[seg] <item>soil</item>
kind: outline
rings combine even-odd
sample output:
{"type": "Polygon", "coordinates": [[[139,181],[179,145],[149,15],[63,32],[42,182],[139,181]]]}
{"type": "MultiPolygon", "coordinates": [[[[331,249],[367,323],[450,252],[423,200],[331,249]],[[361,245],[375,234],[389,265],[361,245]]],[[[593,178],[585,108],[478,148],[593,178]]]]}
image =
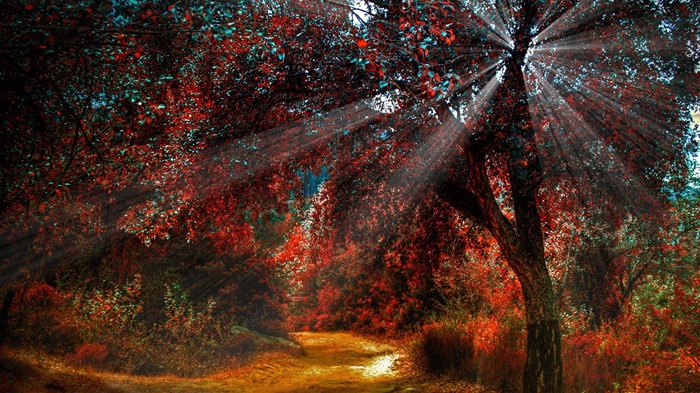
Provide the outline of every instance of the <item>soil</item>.
{"type": "Polygon", "coordinates": [[[11,360],[0,366],[0,392],[22,393],[26,392],[127,393],[206,393],[220,392],[243,393],[310,393],[323,392],[327,393],[344,392],[348,393],[429,392],[478,392],[483,390],[465,383],[421,377],[413,373],[405,352],[397,343],[379,342],[375,339],[344,332],[325,332],[319,333],[303,332],[293,334],[294,340],[301,344],[303,353],[300,357],[281,353],[269,353],[261,356],[248,366],[203,378],[149,377],[80,371],[57,365],[34,365],[11,360]]]}

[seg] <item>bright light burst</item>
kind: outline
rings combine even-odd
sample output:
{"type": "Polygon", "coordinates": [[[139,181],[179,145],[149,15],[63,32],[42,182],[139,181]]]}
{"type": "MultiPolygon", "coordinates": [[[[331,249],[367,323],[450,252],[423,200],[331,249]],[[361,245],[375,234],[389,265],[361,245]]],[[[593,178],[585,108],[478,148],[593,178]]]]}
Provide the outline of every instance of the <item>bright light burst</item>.
{"type": "MultiPolygon", "coordinates": [[[[683,63],[676,60],[687,56],[688,46],[669,36],[685,28],[666,18],[666,11],[661,3],[634,9],[629,2],[588,0],[576,2],[549,1],[535,23],[528,42],[518,43],[513,35],[518,29],[523,6],[518,2],[463,0],[461,5],[479,20],[466,23],[488,40],[503,48],[503,54],[493,62],[486,62],[480,70],[466,76],[482,78],[478,88],[469,90],[472,96],[454,113],[460,124],[441,118],[443,123],[391,174],[379,173],[372,177],[383,191],[389,185],[398,192],[383,195],[410,205],[424,187],[442,166],[436,164],[449,155],[445,151],[457,148],[463,140],[458,134],[482,132],[491,125],[481,123],[492,100],[498,100],[497,91],[505,74],[500,71],[517,45],[528,48],[523,71],[540,154],[546,165],[564,169],[580,191],[594,183],[631,208],[654,197],[644,180],[646,170],[653,172],[673,149],[690,144],[687,135],[674,131],[675,119],[669,119],[677,110],[677,93],[687,88],[683,63]],[[645,11],[643,16],[633,14],[634,10],[645,11]],[[487,73],[499,68],[497,75],[487,73]]],[[[359,203],[363,212],[374,204],[371,195],[365,195],[359,203]]],[[[447,97],[448,101],[465,93],[458,85],[447,97]]]]}
{"type": "MultiPolygon", "coordinates": [[[[672,146],[687,145],[678,134],[670,131],[667,117],[674,112],[676,88],[688,81],[675,79],[674,68],[685,66],[674,63],[669,55],[684,56],[689,49],[663,37],[685,28],[664,20],[663,6],[656,10],[657,19],[639,20],[627,15],[625,25],[614,23],[618,12],[623,12],[628,2],[591,0],[575,2],[549,1],[536,23],[529,43],[518,43],[514,36],[522,8],[518,1],[464,0],[460,4],[478,19],[466,22],[491,42],[502,48],[502,53],[471,68],[471,75],[461,75],[461,82],[443,95],[398,114],[398,124],[413,125],[402,128],[386,126],[378,138],[387,144],[414,137],[425,118],[435,118],[432,131],[424,132],[417,147],[408,151],[383,149],[380,143],[370,144],[371,149],[350,157],[336,156],[336,180],[356,176],[358,169],[374,171],[368,176],[373,184],[358,192],[351,208],[355,218],[372,216],[376,198],[389,198],[396,201],[396,211],[382,216],[397,218],[423,194],[439,170],[453,161],[452,151],[458,148],[468,135],[488,129],[489,125],[480,123],[503,83],[503,67],[517,45],[529,48],[524,70],[529,103],[542,156],[551,161],[560,161],[582,184],[601,175],[619,196],[630,198],[629,190],[642,188],[641,176],[629,161],[619,156],[614,143],[638,152],[637,160],[652,168],[672,146]],[[395,166],[378,168],[371,165],[384,151],[392,155],[395,166]],[[459,97],[458,109],[451,107],[451,116],[440,116],[438,108],[455,103],[459,97]]],[[[83,195],[81,199],[103,199],[102,204],[121,211],[146,199],[155,201],[149,215],[155,219],[166,219],[168,214],[181,214],[187,207],[233,184],[267,173],[270,169],[336,141],[336,137],[366,130],[386,116],[373,108],[369,102],[354,103],[299,123],[269,130],[224,144],[202,152],[191,165],[178,165],[151,181],[157,186],[149,191],[124,193],[117,196],[83,195]],[[183,172],[209,179],[205,184],[182,193],[178,198],[167,197],[158,191],[161,186],[177,184],[183,172]],[[216,173],[207,172],[212,166],[225,169],[216,173]]],[[[148,232],[148,228],[113,228],[84,236],[87,243],[111,237],[122,230],[148,232]]],[[[36,234],[30,233],[2,246],[3,258],[7,250],[29,248],[36,234]]],[[[372,21],[376,8],[353,2],[361,17],[354,22],[359,26],[372,21]]],[[[51,264],[64,258],[71,250],[62,250],[51,255],[41,255],[27,270],[41,263],[51,264]]],[[[17,269],[0,276],[0,285],[22,273],[17,269]]],[[[392,222],[380,222],[377,227],[391,226],[392,222]]]]}
{"type": "MultiPolygon", "coordinates": [[[[268,130],[264,134],[254,135],[214,147],[200,153],[195,160],[175,165],[165,171],[156,172],[158,177],[150,180],[156,186],[122,193],[105,195],[102,189],[80,195],[71,203],[56,206],[60,220],[48,229],[41,228],[21,232],[0,247],[0,259],[13,260],[16,250],[29,250],[48,245],[39,243],[45,234],[63,231],[76,231],[72,226],[78,212],[87,205],[76,200],[90,201],[107,209],[119,211],[148,212],[143,216],[156,224],[166,222],[171,217],[183,214],[198,203],[234,185],[262,175],[276,166],[287,163],[302,155],[310,152],[340,135],[353,133],[380,117],[380,113],[372,109],[368,103],[356,102],[304,121],[268,130]],[[207,178],[206,182],[199,183],[194,188],[182,180],[187,172],[193,178],[207,178]],[[174,196],[160,190],[171,188],[180,194],[174,196]]],[[[29,263],[25,261],[19,269],[5,269],[0,278],[0,286],[41,266],[55,266],[74,254],[81,245],[98,244],[108,240],[113,244],[119,244],[132,235],[139,235],[147,245],[159,237],[154,232],[154,227],[129,220],[115,226],[101,227],[89,232],[79,231],[81,239],[67,247],[62,247],[48,254],[42,254],[32,257],[29,263]]],[[[14,224],[3,219],[3,225],[6,229],[14,224]]]]}

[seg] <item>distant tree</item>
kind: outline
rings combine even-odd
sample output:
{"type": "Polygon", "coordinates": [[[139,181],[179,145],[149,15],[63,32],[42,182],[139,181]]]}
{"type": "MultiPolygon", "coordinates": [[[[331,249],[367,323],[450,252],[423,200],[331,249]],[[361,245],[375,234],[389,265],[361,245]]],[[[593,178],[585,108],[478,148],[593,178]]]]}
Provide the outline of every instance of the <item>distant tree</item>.
{"type": "MultiPolygon", "coordinates": [[[[668,190],[678,188],[687,177],[687,152],[695,148],[691,131],[689,109],[697,92],[698,20],[688,2],[618,1],[406,1],[365,1],[367,13],[361,20],[357,43],[364,53],[359,63],[380,79],[379,86],[393,92],[401,116],[410,117],[410,109],[419,108],[410,122],[423,124],[423,144],[410,145],[418,138],[412,137],[406,143],[394,135],[389,141],[422,156],[423,165],[434,167],[423,172],[407,170],[412,176],[435,174],[425,182],[435,184],[438,195],[469,219],[486,227],[497,241],[504,256],[519,279],[524,295],[528,334],[524,386],[526,392],[562,392],[561,336],[556,298],[545,258],[543,219],[557,211],[541,211],[548,199],[563,193],[590,203],[623,204],[640,216],[660,214],[668,190]]],[[[396,158],[389,165],[401,166],[396,158]]]]}

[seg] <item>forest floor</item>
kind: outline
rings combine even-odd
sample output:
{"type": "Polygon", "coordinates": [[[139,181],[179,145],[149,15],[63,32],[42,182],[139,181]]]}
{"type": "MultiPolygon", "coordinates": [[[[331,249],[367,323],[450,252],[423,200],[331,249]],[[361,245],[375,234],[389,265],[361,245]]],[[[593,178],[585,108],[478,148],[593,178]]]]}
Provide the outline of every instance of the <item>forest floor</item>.
{"type": "Polygon", "coordinates": [[[326,332],[318,333],[304,332],[293,334],[293,339],[302,345],[303,355],[299,356],[277,353],[270,353],[262,355],[249,365],[233,370],[201,378],[147,377],[75,370],[58,364],[29,364],[16,361],[2,365],[0,371],[0,392],[22,393],[27,392],[52,392],[157,393],[203,393],[207,392],[288,393],[345,392],[349,393],[420,392],[434,393],[441,392],[484,392],[484,390],[466,383],[425,377],[415,373],[407,357],[405,346],[394,342],[380,342],[376,339],[349,333],[337,332],[326,332]]]}

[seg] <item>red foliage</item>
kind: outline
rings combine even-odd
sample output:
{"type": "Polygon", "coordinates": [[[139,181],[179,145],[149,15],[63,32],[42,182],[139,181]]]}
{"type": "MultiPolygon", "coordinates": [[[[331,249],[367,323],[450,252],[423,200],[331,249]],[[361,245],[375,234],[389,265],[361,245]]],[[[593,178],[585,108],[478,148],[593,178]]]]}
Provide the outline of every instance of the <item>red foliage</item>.
{"type": "Polygon", "coordinates": [[[476,365],[479,377],[479,381],[488,386],[507,391],[521,388],[521,374],[525,361],[524,343],[526,338],[522,319],[511,316],[505,316],[501,318],[492,317],[488,318],[478,318],[468,322],[464,327],[474,335],[476,358],[476,365]]]}
{"type": "Polygon", "coordinates": [[[455,318],[473,339],[481,380],[500,388],[518,388],[515,376],[524,361],[523,317],[557,319],[557,302],[565,311],[590,313],[590,329],[570,329],[564,345],[568,384],[585,390],[616,389],[616,382],[631,389],[696,388],[692,378],[697,372],[698,281],[691,268],[697,259],[697,235],[679,236],[688,223],[671,223],[657,213],[669,199],[654,200],[654,194],[683,189],[692,137],[682,114],[695,99],[697,55],[687,55],[698,40],[686,5],[611,1],[608,8],[579,9],[566,2],[544,9],[541,2],[524,2],[517,10],[493,9],[510,21],[499,33],[483,22],[488,13],[460,2],[428,1],[376,2],[363,29],[354,26],[345,9],[318,2],[243,3],[238,10],[216,1],[204,13],[185,2],[167,5],[144,2],[14,2],[0,11],[7,42],[2,48],[1,141],[3,147],[0,196],[1,288],[30,280],[9,309],[29,339],[38,332],[76,325],[97,344],[82,344],[72,356],[77,363],[100,363],[118,347],[137,353],[147,326],[161,326],[170,340],[191,349],[207,340],[195,336],[217,318],[227,317],[260,330],[279,333],[285,311],[292,326],[310,329],[351,329],[388,333],[417,330],[430,318],[455,318]],[[301,173],[322,170],[328,177],[318,195],[309,201],[301,173]],[[163,313],[156,295],[182,282],[183,296],[163,313]],[[545,284],[523,298],[535,271],[545,284]],[[37,277],[69,287],[64,294],[47,284],[33,284],[37,277]],[[575,28],[575,46],[564,32],[567,24],[575,28]],[[634,297],[643,285],[648,307],[634,297]],[[397,108],[378,112],[377,101],[397,108]],[[81,313],[66,316],[66,303],[81,313]],[[682,272],[669,279],[662,270],[682,272]]]}
{"type": "Polygon", "coordinates": [[[41,309],[41,311],[53,309],[58,310],[64,301],[63,297],[55,287],[45,283],[37,283],[29,286],[20,294],[15,303],[13,311],[18,312],[20,307],[24,306],[34,310],[41,309]],[[28,303],[23,306],[22,302],[24,300],[28,303]]]}
{"type": "Polygon", "coordinates": [[[84,343],[76,348],[75,352],[67,357],[69,363],[82,367],[98,369],[104,369],[106,366],[106,360],[109,354],[107,346],[105,345],[93,343],[84,343]]]}

